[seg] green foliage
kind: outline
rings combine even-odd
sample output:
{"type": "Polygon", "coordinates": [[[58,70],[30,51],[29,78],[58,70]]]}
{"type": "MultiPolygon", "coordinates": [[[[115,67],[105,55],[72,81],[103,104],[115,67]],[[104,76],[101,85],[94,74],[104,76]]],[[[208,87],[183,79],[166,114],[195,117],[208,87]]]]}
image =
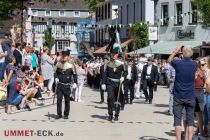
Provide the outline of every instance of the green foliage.
{"type": "Polygon", "coordinates": [[[210,11],[209,13],[210,9],[210,0],[194,0],[193,3],[194,4],[196,5],[198,10],[200,14],[200,16],[199,16],[202,21],[202,24],[206,27],[210,25],[210,11]]]}
{"type": "Polygon", "coordinates": [[[55,42],[55,40],[52,36],[52,34],[50,30],[52,29],[47,29],[47,31],[46,29],[44,33],[45,35],[45,44],[44,45],[50,49],[48,50],[51,50],[55,42]]]}
{"type": "Polygon", "coordinates": [[[138,22],[134,24],[131,28],[131,39],[134,39],[134,44],[135,42],[136,48],[139,48],[137,49],[145,47],[149,44],[148,35],[148,27],[146,23],[144,22],[138,22]]]}
{"type": "Polygon", "coordinates": [[[102,0],[85,0],[86,3],[89,7],[91,11],[96,11],[99,6],[99,5],[102,0]]]}

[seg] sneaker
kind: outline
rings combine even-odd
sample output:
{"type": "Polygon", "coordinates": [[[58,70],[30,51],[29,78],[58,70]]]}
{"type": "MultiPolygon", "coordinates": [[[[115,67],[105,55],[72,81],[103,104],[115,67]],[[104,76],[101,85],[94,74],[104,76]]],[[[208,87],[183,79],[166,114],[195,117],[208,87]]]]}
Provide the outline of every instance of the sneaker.
{"type": "Polygon", "coordinates": [[[67,120],[68,118],[68,116],[64,116],[64,119],[67,120]]]}
{"type": "Polygon", "coordinates": [[[27,111],[32,111],[29,105],[27,104],[26,103],[25,108],[29,110],[27,111]]]}

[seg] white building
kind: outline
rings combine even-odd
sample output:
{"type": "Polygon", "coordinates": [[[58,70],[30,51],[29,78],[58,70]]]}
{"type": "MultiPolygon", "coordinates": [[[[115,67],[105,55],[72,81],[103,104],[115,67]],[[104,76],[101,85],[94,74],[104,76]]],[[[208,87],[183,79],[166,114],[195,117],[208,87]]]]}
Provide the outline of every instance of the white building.
{"type": "Polygon", "coordinates": [[[130,35],[130,29],[129,25],[133,24],[139,21],[144,21],[152,25],[154,24],[154,0],[105,0],[105,1],[101,3],[101,5],[96,12],[96,24],[98,25],[96,31],[96,36],[95,41],[101,43],[105,42],[109,40],[108,27],[113,26],[117,24],[121,25],[120,34],[122,39],[128,39],[130,35]],[[118,15],[116,15],[115,9],[119,9],[118,15]]]}
{"type": "Polygon", "coordinates": [[[79,19],[83,19],[89,17],[89,9],[87,5],[85,4],[84,0],[70,0],[64,5],[60,3],[60,0],[57,0],[49,3],[45,3],[36,1],[32,1],[28,9],[28,18],[26,21],[26,31],[27,43],[34,44],[34,47],[39,50],[43,47],[43,43],[45,42],[44,37],[44,32],[48,27],[52,28],[52,35],[55,39],[55,43],[52,50],[52,53],[61,51],[65,49],[65,47],[70,47],[72,56],[73,55],[77,55],[77,40],[76,36],[77,28],[77,23],[79,19]],[[35,34],[35,38],[33,41],[33,29],[35,34]]]}

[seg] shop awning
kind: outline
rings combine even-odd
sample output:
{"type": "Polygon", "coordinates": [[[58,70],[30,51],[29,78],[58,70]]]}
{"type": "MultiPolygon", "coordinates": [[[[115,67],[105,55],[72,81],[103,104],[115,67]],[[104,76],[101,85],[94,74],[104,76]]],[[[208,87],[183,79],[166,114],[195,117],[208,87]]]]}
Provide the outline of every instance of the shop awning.
{"type": "MultiPolygon", "coordinates": [[[[121,47],[124,48],[127,46],[129,45],[127,44],[129,44],[134,40],[132,39],[122,39],[121,42],[121,47]]],[[[109,45],[105,45],[105,46],[100,48],[93,53],[96,54],[102,54],[107,53],[106,50],[106,49],[108,46],[109,45]]]]}
{"type": "Polygon", "coordinates": [[[184,46],[188,45],[193,48],[201,46],[203,41],[162,41],[144,48],[140,49],[137,50],[129,53],[127,54],[171,54],[175,49],[178,43],[179,44],[184,45],[184,46]]]}

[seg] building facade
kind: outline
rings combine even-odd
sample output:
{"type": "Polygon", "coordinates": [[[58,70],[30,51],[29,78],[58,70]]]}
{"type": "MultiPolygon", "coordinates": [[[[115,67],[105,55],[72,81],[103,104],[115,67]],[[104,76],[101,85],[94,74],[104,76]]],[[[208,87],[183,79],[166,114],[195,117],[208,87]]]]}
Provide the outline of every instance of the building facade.
{"type": "Polygon", "coordinates": [[[159,35],[158,40],[161,41],[200,41],[209,40],[210,38],[210,30],[202,28],[202,26],[198,23],[200,22],[198,18],[198,10],[197,12],[196,7],[192,2],[192,0],[159,0],[155,2],[155,21],[159,28],[158,37],[159,35]]]}
{"type": "Polygon", "coordinates": [[[55,43],[52,49],[52,53],[59,52],[63,50],[67,47],[71,49],[71,54],[76,56],[78,55],[77,40],[77,24],[79,20],[84,19],[89,17],[89,9],[87,5],[85,4],[84,0],[73,0],[67,1],[65,5],[61,4],[59,0],[49,3],[41,3],[37,1],[33,1],[29,8],[28,9],[28,18],[26,21],[26,33],[27,43],[29,43],[33,45],[36,49],[41,50],[45,41],[44,32],[48,29],[50,29],[52,35],[55,40],[55,43]]]}
{"type": "Polygon", "coordinates": [[[144,21],[152,25],[154,24],[154,0],[104,0],[106,1],[102,2],[100,6],[96,12],[96,22],[97,26],[95,34],[96,34],[95,39],[96,42],[104,44],[104,41],[106,44],[110,37],[108,32],[109,32],[108,28],[117,24],[119,25],[121,38],[128,39],[130,35],[130,26],[128,25],[131,25],[139,21],[144,21]],[[118,9],[118,12],[116,12],[116,9],[118,9]]]}

